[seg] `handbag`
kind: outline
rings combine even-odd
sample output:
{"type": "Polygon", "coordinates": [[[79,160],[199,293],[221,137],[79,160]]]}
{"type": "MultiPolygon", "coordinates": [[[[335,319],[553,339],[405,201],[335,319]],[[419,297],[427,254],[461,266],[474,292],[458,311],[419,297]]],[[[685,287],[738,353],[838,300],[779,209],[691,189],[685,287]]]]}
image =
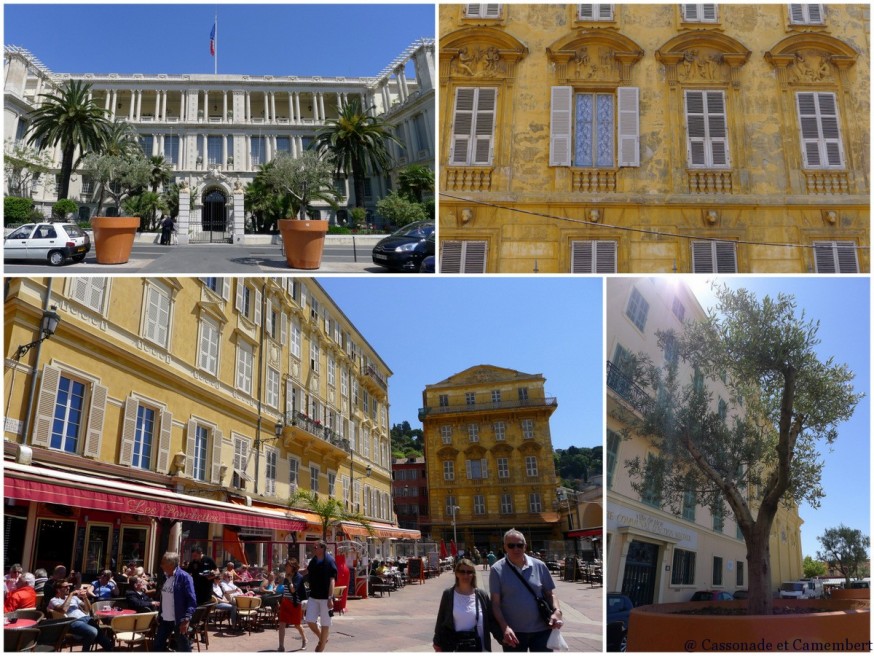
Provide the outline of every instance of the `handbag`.
{"type": "Polygon", "coordinates": [[[547,625],[551,625],[551,616],[555,611],[544,597],[538,596],[530,585],[521,575],[513,565],[506,561],[509,568],[520,580],[534,597],[536,602],[539,614],[547,625]]]}

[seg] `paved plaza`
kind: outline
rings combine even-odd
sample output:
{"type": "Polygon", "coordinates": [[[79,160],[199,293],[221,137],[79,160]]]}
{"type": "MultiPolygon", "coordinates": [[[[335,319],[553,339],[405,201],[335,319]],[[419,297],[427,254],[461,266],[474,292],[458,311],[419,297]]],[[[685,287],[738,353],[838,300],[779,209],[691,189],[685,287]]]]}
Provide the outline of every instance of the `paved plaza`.
{"type": "MultiPolygon", "coordinates": [[[[346,614],[335,616],[326,652],[433,652],[432,640],[435,621],[442,591],[452,584],[452,573],[444,572],[441,576],[421,584],[409,585],[386,596],[359,600],[349,599],[346,614]]],[[[566,622],[562,632],[572,652],[602,652],[603,588],[585,584],[556,580],[557,592],[566,622]]],[[[248,635],[210,631],[210,651],[233,652],[263,652],[276,651],[278,644],[277,629],[267,628],[248,635]]],[[[301,643],[296,630],[288,629],[286,635],[286,651],[299,651],[301,643]]],[[[315,636],[306,628],[308,639],[307,652],[312,652],[316,645],[315,636]]],[[[488,589],[487,572],[478,571],[479,586],[488,589]]],[[[501,652],[500,646],[493,640],[492,651],[501,652]]]]}

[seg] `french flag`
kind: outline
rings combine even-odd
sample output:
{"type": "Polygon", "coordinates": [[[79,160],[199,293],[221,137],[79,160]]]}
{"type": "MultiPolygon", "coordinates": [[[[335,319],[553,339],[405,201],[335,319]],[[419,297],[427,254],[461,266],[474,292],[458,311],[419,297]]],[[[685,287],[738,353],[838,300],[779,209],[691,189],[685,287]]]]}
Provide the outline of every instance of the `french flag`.
{"type": "Polygon", "coordinates": [[[211,56],[215,56],[215,39],[216,25],[214,24],[210,34],[210,52],[211,56]]]}

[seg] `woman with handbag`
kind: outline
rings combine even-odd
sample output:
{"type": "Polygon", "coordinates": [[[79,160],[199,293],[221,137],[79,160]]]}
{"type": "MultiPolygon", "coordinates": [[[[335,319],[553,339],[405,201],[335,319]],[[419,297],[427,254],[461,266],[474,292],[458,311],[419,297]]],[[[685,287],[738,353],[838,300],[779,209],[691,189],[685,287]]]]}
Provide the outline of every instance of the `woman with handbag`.
{"type": "Polygon", "coordinates": [[[288,558],[285,564],[285,577],[282,582],[283,594],[279,605],[278,630],[279,646],[277,651],[285,651],[284,643],[286,626],[289,625],[297,629],[301,637],[302,643],[301,650],[305,649],[307,645],[306,635],[302,626],[303,612],[302,602],[308,598],[303,576],[299,571],[299,562],[294,558],[288,558]]]}
{"type": "Polygon", "coordinates": [[[477,588],[476,571],[473,562],[465,558],[457,561],[454,568],[455,584],[443,592],[438,612],[433,641],[434,651],[491,651],[491,634],[500,639],[497,627],[492,614],[491,600],[485,592],[477,588]]]}

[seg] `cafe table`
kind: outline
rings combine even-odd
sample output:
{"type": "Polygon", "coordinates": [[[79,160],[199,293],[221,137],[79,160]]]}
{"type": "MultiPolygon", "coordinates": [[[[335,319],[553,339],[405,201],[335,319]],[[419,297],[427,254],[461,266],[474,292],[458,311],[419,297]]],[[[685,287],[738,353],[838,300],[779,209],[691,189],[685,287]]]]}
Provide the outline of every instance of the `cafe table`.
{"type": "Polygon", "coordinates": [[[32,628],[38,623],[37,620],[20,618],[14,622],[10,622],[9,618],[4,618],[4,629],[9,629],[32,628]]]}
{"type": "Polygon", "coordinates": [[[119,609],[107,608],[95,612],[95,617],[105,624],[111,624],[112,618],[120,616],[136,614],[136,611],[131,609],[119,609]]]}

